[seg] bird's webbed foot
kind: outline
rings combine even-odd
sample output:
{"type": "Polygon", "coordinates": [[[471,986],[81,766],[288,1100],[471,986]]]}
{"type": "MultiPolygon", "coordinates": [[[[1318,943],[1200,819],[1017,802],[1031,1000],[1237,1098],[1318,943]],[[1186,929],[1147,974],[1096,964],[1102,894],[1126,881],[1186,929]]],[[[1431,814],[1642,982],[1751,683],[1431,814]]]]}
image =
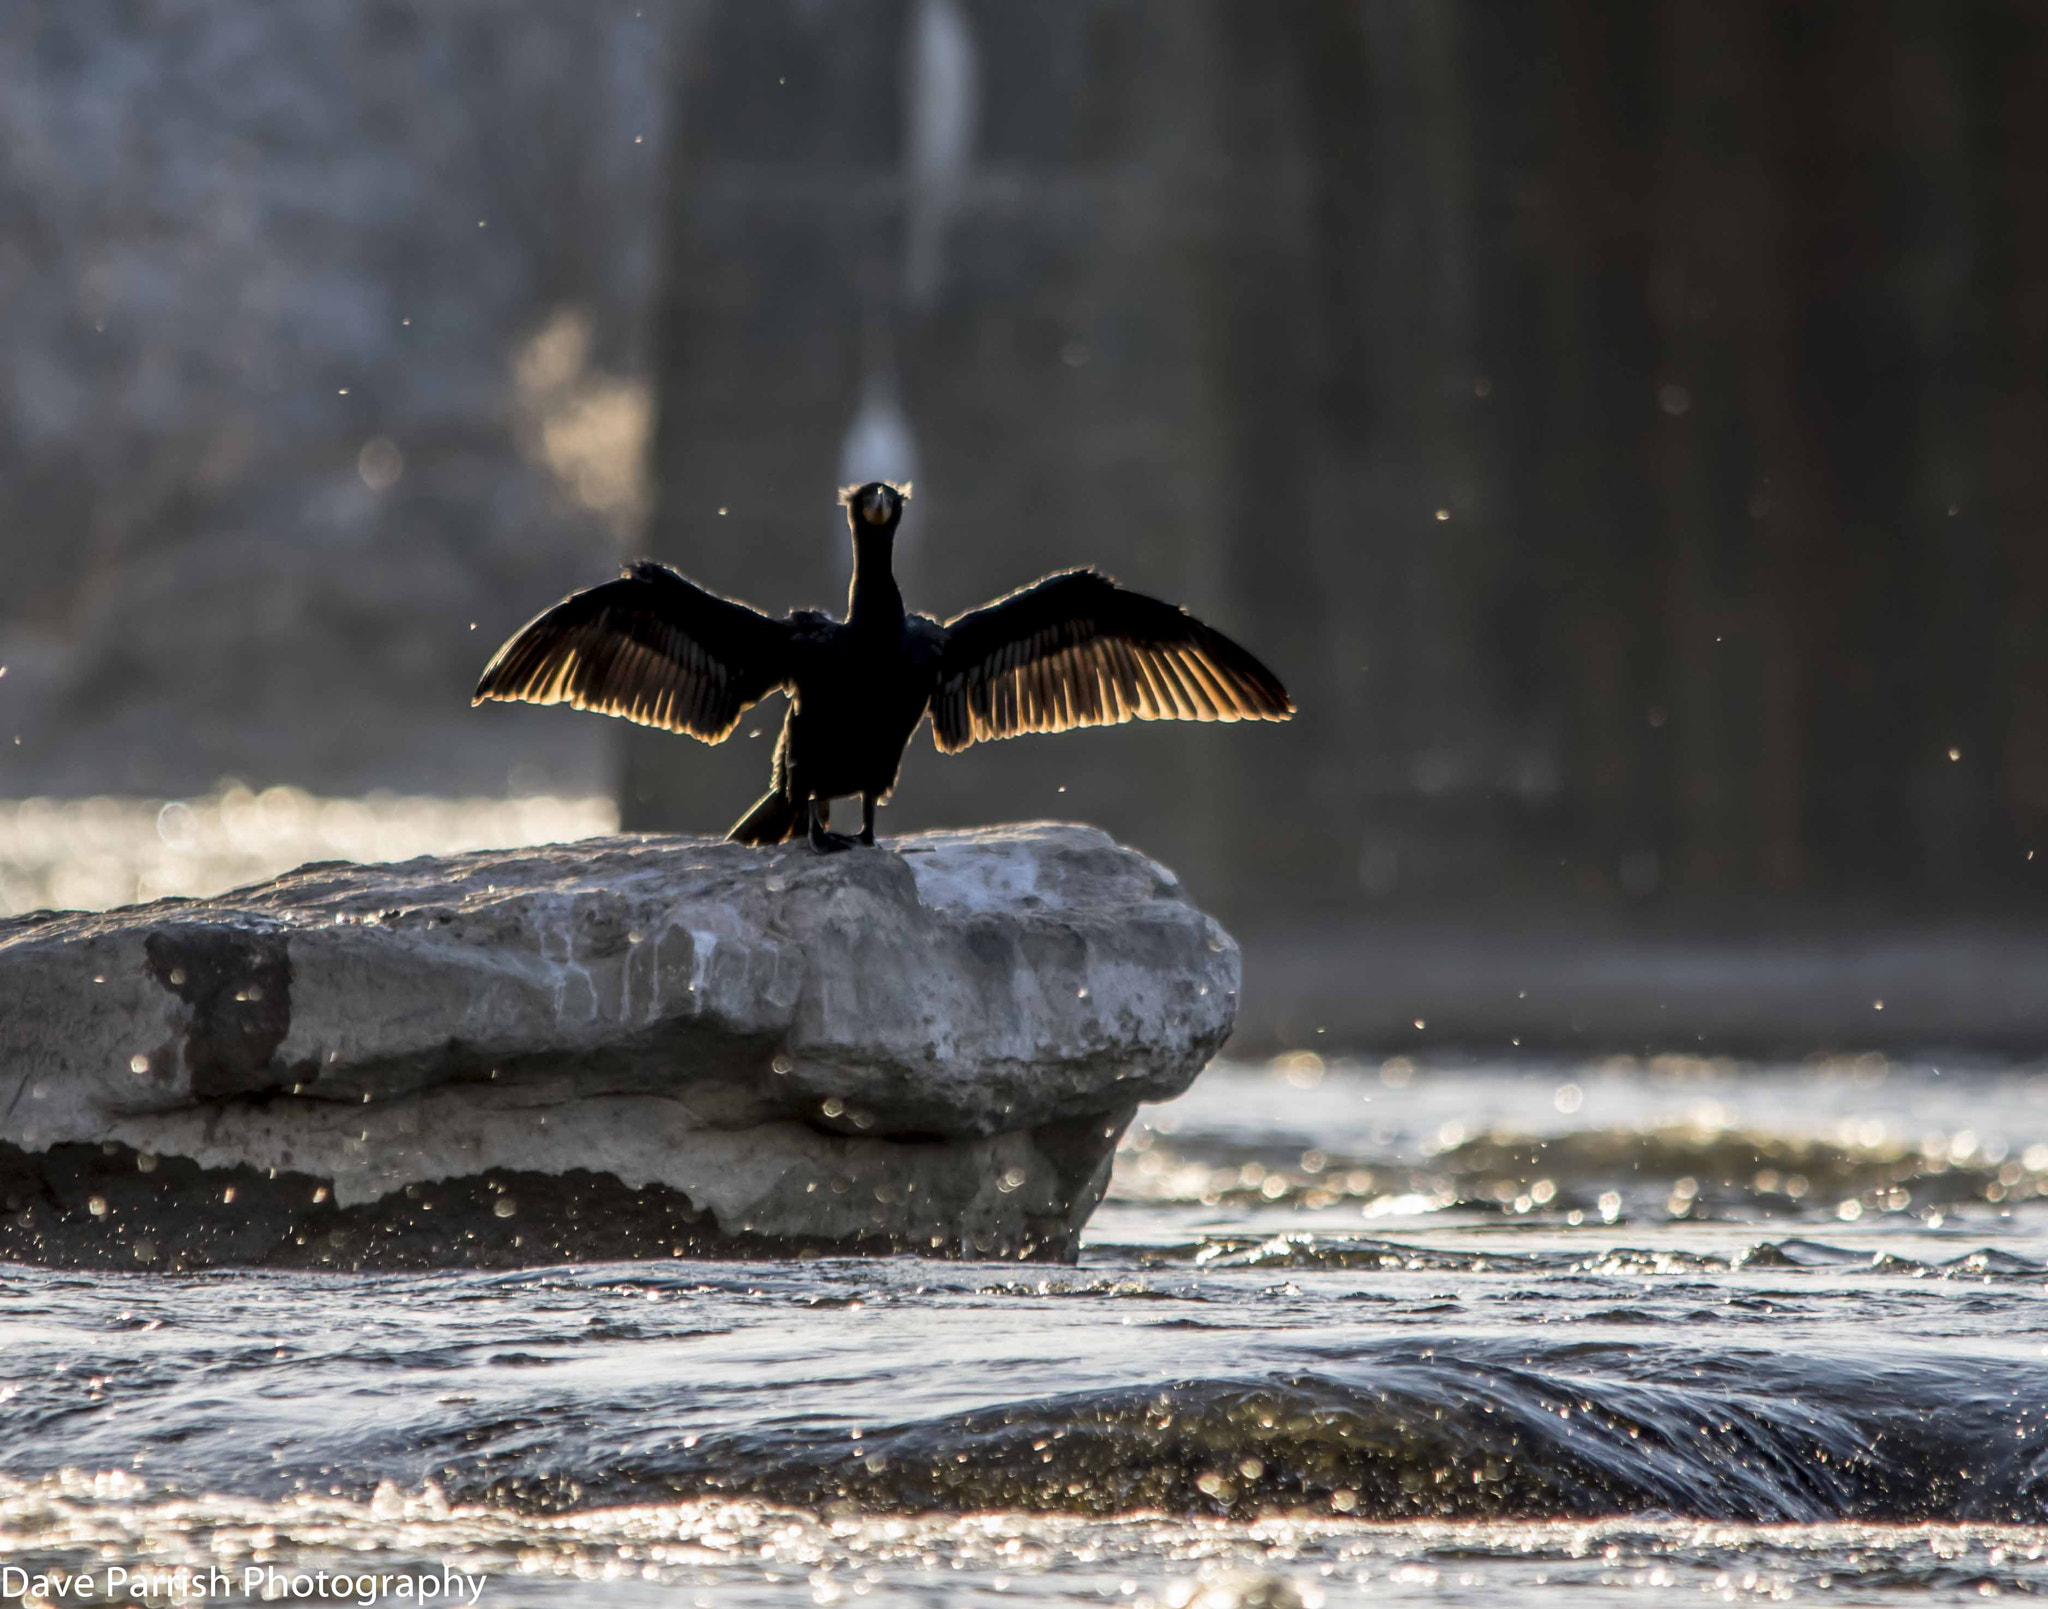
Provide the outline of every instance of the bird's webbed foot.
{"type": "Polygon", "coordinates": [[[852,847],[853,839],[846,835],[832,832],[827,825],[828,816],[814,800],[807,808],[808,838],[811,849],[821,854],[838,852],[852,847]]]}

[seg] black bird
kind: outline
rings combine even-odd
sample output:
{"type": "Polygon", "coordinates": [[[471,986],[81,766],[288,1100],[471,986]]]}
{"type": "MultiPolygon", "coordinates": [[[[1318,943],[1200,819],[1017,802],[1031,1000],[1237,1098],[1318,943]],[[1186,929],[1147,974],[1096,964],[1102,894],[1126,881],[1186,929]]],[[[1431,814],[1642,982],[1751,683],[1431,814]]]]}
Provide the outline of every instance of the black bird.
{"type": "Polygon", "coordinates": [[[1091,568],[1058,573],[944,624],[906,611],[892,572],[892,546],[909,488],[875,481],[841,491],[853,534],[854,570],[845,622],[815,610],[796,610],[780,621],[708,591],[657,562],[634,563],[619,579],[573,594],[531,621],[500,648],[483,672],[473,698],[568,704],[717,742],[729,736],[746,708],[778,688],[789,695],[790,709],[775,751],[772,788],[728,833],[730,841],[772,846],[804,833],[819,852],[874,843],[875,809],[894,787],[906,743],[928,710],[938,750],[955,753],[976,741],[1143,719],[1285,720],[1295,708],[1279,679],[1245,650],[1177,607],[1125,589],[1091,568]],[[864,815],[858,840],[825,830],[831,799],[861,797],[864,815]]]}

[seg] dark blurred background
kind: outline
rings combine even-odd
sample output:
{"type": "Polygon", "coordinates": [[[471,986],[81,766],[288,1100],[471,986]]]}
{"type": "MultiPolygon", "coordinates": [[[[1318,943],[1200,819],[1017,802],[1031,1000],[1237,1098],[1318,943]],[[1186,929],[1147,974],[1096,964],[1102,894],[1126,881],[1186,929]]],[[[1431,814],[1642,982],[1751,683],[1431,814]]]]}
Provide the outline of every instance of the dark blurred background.
{"type": "Polygon", "coordinates": [[[526,614],[637,549],[768,608],[836,602],[848,571],[835,485],[876,473],[917,479],[902,565],[912,606],[947,616],[1054,568],[1086,562],[1189,607],[1269,660],[1302,706],[1288,727],[1143,726],[994,745],[942,761],[918,738],[883,830],[1054,816],[1092,820],[1166,861],[1247,941],[1249,1041],[1773,1045],[1905,1040],[2047,1049],[2048,811],[2048,7],[2039,0],[757,0],[215,4],[49,0],[0,13],[0,662],[0,794],[182,793],[231,774],[325,791],[617,789],[627,826],[720,832],[761,789],[779,706],[718,750],[561,711],[465,707],[481,659],[526,614]]]}

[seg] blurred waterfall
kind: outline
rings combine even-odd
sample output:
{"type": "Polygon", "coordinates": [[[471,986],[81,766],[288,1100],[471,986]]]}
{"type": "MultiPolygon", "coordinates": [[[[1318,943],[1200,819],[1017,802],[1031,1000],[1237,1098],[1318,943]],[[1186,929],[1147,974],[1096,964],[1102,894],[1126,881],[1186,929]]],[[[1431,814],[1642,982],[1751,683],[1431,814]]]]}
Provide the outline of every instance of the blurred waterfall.
{"type": "MultiPolygon", "coordinates": [[[[914,480],[919,470],[915,430],[903,404],[897,326],[932,307],[943,284],[945,233],[960,202],[971,165],[979,103],[978,60],[972,30],[958,0],[918,0],[909,15],[903,75],[906,137],[901,161],[904,229],[900,285],[890,284],[867,314],[859,401],[842,441],[838,479],[843,486],[881,478],[900,484],[914,480]]],[[[918,518],[913,504],[898,540],[899,575],[912,575],[918,518]]],[[[851,561],[842,520],[834,513],[829,549],[842,582],[850,576],[851,561]]]]}
{"type": "Polygon", "coordinates": [[[907,221],[904,300],[912,314],[930,308],[942,286],[946,229],[961,202],[972,161],[979,106],[978,59],[971,28],[957,0],[918,0],[911,23],[906,76],[908,98],[904,160],[907,221]]]}

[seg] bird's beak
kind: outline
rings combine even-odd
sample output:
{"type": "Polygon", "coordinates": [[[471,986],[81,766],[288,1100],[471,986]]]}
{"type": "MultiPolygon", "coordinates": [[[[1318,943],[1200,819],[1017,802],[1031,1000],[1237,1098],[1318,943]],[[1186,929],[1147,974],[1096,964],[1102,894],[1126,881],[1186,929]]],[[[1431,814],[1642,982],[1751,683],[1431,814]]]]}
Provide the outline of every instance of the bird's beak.
{"type": "Polygon", "coordinates": [[[867,522],[874,525],[886,524],[890,514],[890,499],[885,489],[878,486],[869,490],[863,500],[861,512],[867,522]]]}

